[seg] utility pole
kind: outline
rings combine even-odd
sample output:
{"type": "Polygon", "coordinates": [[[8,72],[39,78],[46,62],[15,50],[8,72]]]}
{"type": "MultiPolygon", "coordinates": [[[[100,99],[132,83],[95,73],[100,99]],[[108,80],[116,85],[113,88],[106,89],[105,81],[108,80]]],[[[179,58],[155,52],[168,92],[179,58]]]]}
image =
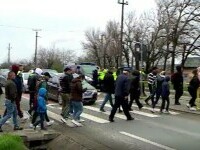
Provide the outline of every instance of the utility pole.
{"type": "Polygon", "coordinates": [[[10,53],[11,47],[9,42],[8,49],[8,63],[10,66],[10,53]]]}
{"type": "Polygon", "coordinates": [[[34,29],[32,30],[36,32],[35,41],[35,55],[34,59],[35,67],[37,67],[37,47],[38,39],[39,35],[38,37],[38,31],[41,31],[41,29],[34,29]]]}
{"type": "Polygon", "coordinates": [[[105,49],[103,43],[104,45],[103,40],[104,42],[104,36],[106,35],[102,34],[101,35],[101,45],[103,53],[103,64],[105,69],[106,67],[106,54],[105,49]]]}
{"type": "Polygon", "coordinates": [[[120,47],[119,62],[119,66],[123,65],[122,64],[122,60],[123,48],[123,29],[124,15],[124,5],[128,5],[128,1],[124,2],[124,0],[118,0],[118,4],[121,4],[122,5],[121,20],[121,30],[120,35],[121,33],[120,40],[120,47]]]}

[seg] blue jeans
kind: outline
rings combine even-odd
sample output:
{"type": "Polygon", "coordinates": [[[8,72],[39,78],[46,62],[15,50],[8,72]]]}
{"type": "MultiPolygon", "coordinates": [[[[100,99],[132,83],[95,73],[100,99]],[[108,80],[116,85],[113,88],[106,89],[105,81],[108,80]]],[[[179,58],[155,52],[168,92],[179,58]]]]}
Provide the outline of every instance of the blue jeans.
{"type": "Polygon", "coordinates": [[[17,117],[18,111],[17,113],[17,108],[15,102],[11,102],[11,100],[6,99],[5,102],[6,109],[7,111],[5,116],[1,119],[0,123],[0,127],[4,124],[5,124],[6,121],[12,117],[13,117],[13,123],[16,128],[18,126],[17,117]]]}
{"type": "Polygon", "coordinates": [[[103,103],[101,105],[100,109],[103,109],[108,100],[110,101],[110,104],[113,108],[112,95],[111,93],[105,93],[105,95],[103,103]]]}
{"type": "Polygon", "coordinates": [[[83,111],[83,103],[78,101],[72,101],[73,109],[73,119],[76,120],[80,120],[80,116],[83,111]]]}

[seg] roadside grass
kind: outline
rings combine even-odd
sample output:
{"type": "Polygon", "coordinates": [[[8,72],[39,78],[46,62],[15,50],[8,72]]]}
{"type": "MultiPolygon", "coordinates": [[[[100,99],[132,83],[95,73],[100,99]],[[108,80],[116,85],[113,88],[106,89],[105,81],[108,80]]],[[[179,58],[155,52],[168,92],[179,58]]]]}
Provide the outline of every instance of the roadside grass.
{"type": "Polygon", "coordinates": [[[26,146],[25,146],[21,137],[16,135],[8,134],[3,134],[1,135],[0,136],[0,150],[27,150],[26,146]]]}

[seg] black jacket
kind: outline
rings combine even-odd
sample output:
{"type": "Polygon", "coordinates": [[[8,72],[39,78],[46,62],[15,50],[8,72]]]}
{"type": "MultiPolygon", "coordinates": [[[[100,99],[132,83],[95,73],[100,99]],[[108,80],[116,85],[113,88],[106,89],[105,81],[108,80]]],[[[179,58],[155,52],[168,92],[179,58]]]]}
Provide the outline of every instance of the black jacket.
{"type": "Polygon", "coordinates": [[[70,92],[71,82],[73,78],[74,77],[70,74],[65,73],[64,75],[60,77],[60,83],[61,89],[61,93],[68,93],[69,95],[70,92]]]}
{"type": "Polygon", "coordinates": [[[140,96],[140,76],[138,76],[132,75],[130,78],[130,83],[131,81],[130,86],[130,93],[133,93],[138,95],[139,94],[140,96]]]}
{"type": "Polygon", "coordinates": [[[115,86],[114,88],[115,84],[114,86],[115,83],[114,78],[112,74],[112,72],[107,72],[104,78],[103,84],[104,82],[103,87],[104,85],[104,92],[109,93],[110,93],[114,94],[115,86]]]}
{"type": "Polygon", "coordinates": [[[177,72],[175,73],[171,76],[172,85],[173,83],[174,86],[175,91],[177,89],[183,89],[183,77],[182,72],[177,72]]]}
{"type": "Polygon", "coordinates": [[[190,81],[188,88],[188,90],[192,90],[197,91],[197,90],[199,86],[200,82],[197,76],[193,76],[193,77],[190,81]]]}
{"type": "Polygon", "coordinates": [[[129,95],[130,85],[130,81],[129,77],[123,74],[122,74],[118,76],[116,81],[115,92],[115,96],[117,96],[124,97],[129,95]]]}

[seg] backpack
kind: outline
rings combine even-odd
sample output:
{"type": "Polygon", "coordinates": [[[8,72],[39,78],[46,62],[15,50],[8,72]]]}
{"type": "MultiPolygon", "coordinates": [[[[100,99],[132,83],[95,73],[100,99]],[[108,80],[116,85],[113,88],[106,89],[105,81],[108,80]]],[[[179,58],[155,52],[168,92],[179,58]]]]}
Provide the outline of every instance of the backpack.
{"type": "Polygon", "coordinates": [[[37,80],[36,74],[30,74],[28,78],[28,82],[27,83],[29,90],[30,91],[35,91],[36,90],[36,86],[37,82],[36,84],[37,80]]]}

